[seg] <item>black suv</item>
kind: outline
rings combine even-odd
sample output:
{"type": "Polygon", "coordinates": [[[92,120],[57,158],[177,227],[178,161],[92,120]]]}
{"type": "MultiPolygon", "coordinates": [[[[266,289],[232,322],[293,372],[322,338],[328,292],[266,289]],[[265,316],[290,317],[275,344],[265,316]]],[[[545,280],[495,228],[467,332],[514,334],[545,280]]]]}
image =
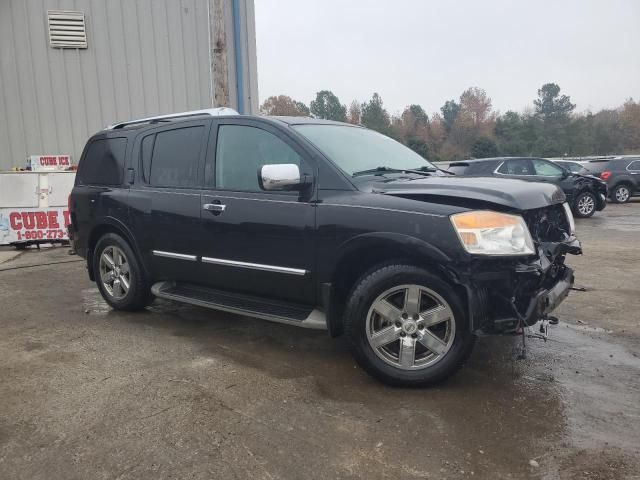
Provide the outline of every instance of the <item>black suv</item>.
{"type": "Polygon", "coordinates": [[[606,208],[607,185],[594,176],[574,173],[548,160],[540,158],[518,157],[504,157],[502,158],[490,158],[450,163],[453,172],[458,175],[473,176],[490,176],[519,179],[557,184],[564,192],[575,216],[583,218],[590,217],[596,212],[606,208]]]}
{"type": "Polygon", "coordinates": [[[154,296],[302,327],[327,329],[333,337],[345,333],[362,368],[391,385],[424,385],[444,379],[461,366],[470,353],[477,333],[521,333],[549,313],[565,298],[573,283],[573,272],[565,263],[566,253],[580,254],[570,210],[558,186],[507,179],[474,179],[445,175],[413,151],[383,135],[358,126],[299,117],[216,116],[216,111],[120,123],[93,136],[85,147],[70,200],[71,219],[70,232],[75,250],[86,259],[89,277],[95,281],[105,300],[115,309],[132,310],[144,308],[154,296]]]}
{"type": "Polygon", "coordinates": [[[633,195],[640,195],[640,157],[621,157],[610,160],[605,169],[600,174],[600,178],[607,182],[611,200],[616,203],[625,203],[629,201],[633,195]]]}

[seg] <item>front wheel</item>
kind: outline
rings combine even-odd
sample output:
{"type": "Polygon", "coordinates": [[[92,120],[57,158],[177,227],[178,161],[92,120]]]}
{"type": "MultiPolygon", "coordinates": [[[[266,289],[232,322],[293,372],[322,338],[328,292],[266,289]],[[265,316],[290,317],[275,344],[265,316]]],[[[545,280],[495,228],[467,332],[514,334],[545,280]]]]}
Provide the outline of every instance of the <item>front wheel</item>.
{"type": "Polygon", "coordinates": [[[586,218],[590,217],[595,213],[596,209],[596,198],[594,194],[590,192],[581,192],[576,198],[574,206],[574,210],[577,217],[582,218],[586,218]]]}
{"type": "Polygon", "coordinates": [[[101,237],[95,247],[93,259],[93,267],[97,285],[105,301],[116,310],[138,310],[144,308],[151,300],[150,288],[145,279],[143,270],[135,254],[127,242],[120,236],[114,233],[108,233],[101,237]]]}
{"type": "Polygon", "coordinates": [[[360,279],[351,294],[345,312],[345,327],[351,343],[354,356],[359,364],[368,372],[385,383],[396,386],[427,386],[446,379],[462,366],[471,352],[475,338],[470,332],[460,299],[451,286],[423,269],[408,265],[397,264],[381,267],[360,279]]]}
{"type": "Polygon", "coordinates": [[[631,190],[626,184],[622,184],[615,187],[611,193],[611,198],[614,203],[626,203],[630,200],[631,196],[631,190]]]}

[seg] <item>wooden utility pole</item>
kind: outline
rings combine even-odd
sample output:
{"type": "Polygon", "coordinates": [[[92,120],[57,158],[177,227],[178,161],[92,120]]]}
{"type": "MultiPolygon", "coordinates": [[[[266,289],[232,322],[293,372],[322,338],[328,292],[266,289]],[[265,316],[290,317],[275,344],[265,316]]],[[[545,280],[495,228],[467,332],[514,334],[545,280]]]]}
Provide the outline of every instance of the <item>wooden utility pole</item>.
{"type": "Polygon", "coordinates": [[[226,28],[226,6],[229,0],[209,0],[209,9],[210,13],[209,22],[209,36],[211,57],[210,59],[211,63],[212,101],[212,106],[217,107],[230,106],[229,89],[229,81],[228,66],[227,62],[228,52],[226,28]]]}

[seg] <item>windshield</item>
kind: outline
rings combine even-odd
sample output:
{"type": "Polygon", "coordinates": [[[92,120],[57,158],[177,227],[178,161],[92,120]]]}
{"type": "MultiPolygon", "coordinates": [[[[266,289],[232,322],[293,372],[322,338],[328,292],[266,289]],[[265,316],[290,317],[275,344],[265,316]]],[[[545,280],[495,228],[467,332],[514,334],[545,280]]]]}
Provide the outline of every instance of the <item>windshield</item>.
{"type": "Polygon", "coordinates": [[[308,124],[292,126],[304,136],[346,173],[352,175],[365,172],[373,174],[386,171],[423,170],[437,170],[433,165],[409,148],[384,135],[368,129],[343,125],[329,125],[308,124]]]}

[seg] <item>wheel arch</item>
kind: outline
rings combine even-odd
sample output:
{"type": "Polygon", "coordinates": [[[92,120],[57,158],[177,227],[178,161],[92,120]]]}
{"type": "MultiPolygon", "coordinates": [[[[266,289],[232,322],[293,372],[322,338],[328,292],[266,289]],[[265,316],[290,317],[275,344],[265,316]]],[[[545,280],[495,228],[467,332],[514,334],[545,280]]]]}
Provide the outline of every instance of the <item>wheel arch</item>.
{"type": "Polygon", "coordinates": [[[146,273],[148,273],[147,267],[144,263],[136,242],[133,235],[126,225],[118,219],[111,217],[104,217],[91,229],[87,249],[87,256],[86,258],[89,277],[92,281],[95,280],[95,273],[93,267],[93,256],[96,244],[103,235],[110,233],[115,233],[122,237],[130,246],[139,260],[146,273]]]}
{"type": "Polygon", "coordinates": [[[619,186],[623,185],[629,187],[631,194],[633,194],[636,189],[633,180],[630,178],[623,177],[622,179],[617,180],[610,190],[612,192],[619,186]]]}
{"type": "Polygon", "coordinates": [[[337,256],[330,282],[322,285],[322,296],[327,316],[327,325],[331,336],[335,337],[343,334],[343,314],[349,294],[357,281],[365,274],[384,265],[395,263],[406,263],[422,267],[441,277],[453,285],[463,298],[467,297],[466,290],[459,285],[448,265],[453,261],[448,255],[438,248],[418,238],[391,232],[378,232],[359,235],[350,239],[342,245],[337,256]]]}

